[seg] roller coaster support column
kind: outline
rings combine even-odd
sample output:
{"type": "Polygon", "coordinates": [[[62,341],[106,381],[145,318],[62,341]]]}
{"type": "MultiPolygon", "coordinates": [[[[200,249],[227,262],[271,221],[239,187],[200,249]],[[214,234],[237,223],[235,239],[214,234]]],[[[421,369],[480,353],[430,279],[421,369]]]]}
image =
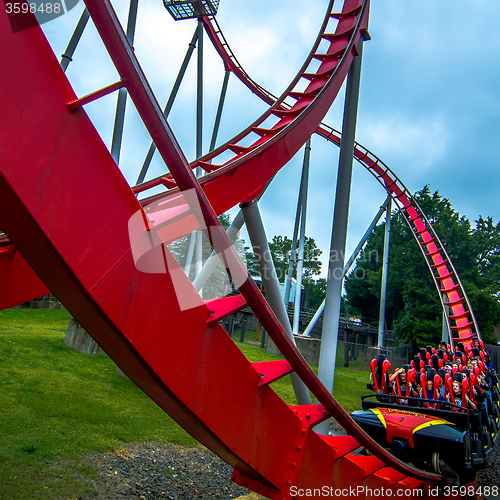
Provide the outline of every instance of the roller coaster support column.
{"type": "MultiPolygon", "coordinates": [[[[342,290],[344,262],[351,182],[359,91],[363,38],[361,36],[358,46],[358,56],[353,59],[348,75],[345,106],[344,111],[341,146],[337,183],[328,274],[326,297],[318,375],[328,391],[332,394],[333,390],[342,290]]],[[[318,432],[328,434],[330,422],[326,421],[315,428],[318,432]]]]}
{"type": "Polygon", "coordinates": [[[65,73],[67,68],[72,60],[72,58],[83,32],[87,24],[89,17],[89,11],[85,8],[76,27],[74,32],[62,57],[60,65],[65,73]]]}
{"type": "Polygon", "coordinates": [[[218,132],[222,114],[223,107],[227,90],[228,83],[230,74],[231,73],[228,67],[225,67],[225,73],[222,88],[215,120],[211,141],[209,149],[209,152],[212,152],[215,148],[218,132]]]}
{"type": "MultiPolygon", "coordinates": [[[[198,36],[198,26],[195,30],[193,37],[189,45],[184,59],[175,82],[166,105],[163,112],[166,119],[170,112],[177,94],[191,57],[197,42],[198,36]]],[[[143,182],[157,146],[152,141],[138,178],[135,184],[140,184],[143,182]]]]}
{"type": "MultiPolygon", "coordinates": [[[[224,104],[230,73],[230,71],[226,68],[217,111],[209,150],[209,152],[214,151],[224,104]]],[[[199,271],[196,272],[195,287],[199,292],[213,270],[219,261],[218,256],[213,252],[209,259],[212,259],[213,265],[208,265],[208,260],[199,271]]],[[[234,222],[238,219],[239,227],[234,231],[237,224],[231,224],[231,225],[227,232],[231,241],[235,238],[243,223],[243,217],[240,211],[234,222]],[[229,234],[229,230],[233,228],[234,235],[231,237],[229,234]]],[[[189,276],[189,270],[192,258],[194,241],[191,237],[186,263],[187,273],[189,276]]],[[[198,232],[197,235],[201,236],[201,232],[198,232]]],[[[199,248],[202,248],[200,240],[199,248]]],[[[198,242],[196,242],[197,247],[198,249],[198,242]]]]}
{"type": "MultiPolygon", "coordinates": [[[[198,36],[197,59],[197,106],[196,145],[196,158],[200,158],[202,156],[203,122],[203,24],[200,18],[198,21],[198,36]]],[[[202,245],[203,243],[201,230],[194,233],[196,238],[195,249],[195,275],[197,276],[201,271],[203,263],[202,262],[202,245]]],[[[197,167],[196,172],[198,178],[202,175],[202,171],[201,167],[197,167]]]]}
{"type": "MultiPolygon", "coordinates": [[[[261,276],[266,295],[267,301],[291,340],[295,343],[286,309],[283,302],[275,269],[258,205],[254,200],[253,202],[242,204],[241,206],[247,229],[255,255],[258,259],[261,276]]],[[[301,405],[311,405],[311,400],[308,389],[296,374],[292,373],[291,378],[298,404],[301,405]]]]}
{"type": "MultiPolygon", "coordinates": [[[[448,316],[445,310],[443,310],[442,317],[442,341],[449,343],[450,341],[450,334],[448,320],[448,316]]],[[[444,307],[448,308],[448,305],[444,307]]],[[[446,301],[446,297],[445,295],[445,299],[446,301]]]]}
{"type": "MultiPolygon", "coordinates": [[[[371,234],[373,230],[382,216],[391,200],[390,196],[388,196],[384,203],[380,208],[377,214],[370,225],[346,264],[345,264],[343,272],[343,277],[345,277],[350,268],[361,251],[364,245],[371,234]]],[[[313,329],[316,323],[323,312],[325,307],[325,300],[323,300],[311,321],[304,332],[302,336],[309,336],[313,329]]]]}
{"type": "Polygon", "coordinates": [[[184,270],[185,274],[189,277],[190,273],[191,265],[196,242],[195,234],[191,234],[191,236],[189,242],[188,250],[185,263],[184,270]]]}
{"type": "Polygon", "coordinates": [[[383,336],[385,321],[386,300],[387,290],[388,261],[389,259],[390,234],[391,216],[391,198],[389,198],[389,203],[387,207],[386,214],[385,234],[384,238],[383,263],[382,273],[380,306],[378,332],[378,347],[383,348],[383,336]]]}
{"type": "Polygon", "coordinates": [[[304,180],[304,169],[302,170],[301,181],[299,191],[294,229],[292,241],[292,246],[291,250],[288,270],[285,282],[284,303],[286,308],[288,308],[290,298],[291,286],[292,279],[295,266],[295,260],[298,235],[302,202],[303,189],[302,188],[304,180]]]}
{"type": "MultiPolygon", "coordinates": [[[[119,164],[120,155],[123,131],[125,110],[126,106],[127,92],[125,88],[119,89],[115,119],[111,148],[111,154],[116,163],[119,164]]],[[[128,19],[126,37],[133,48],[137,15],[138,4],[138,0],[131,0],[128,19]]]]}
{"type": "Polygon", "coordinates": [[[301,306],[301,297],[302,277],[304,258],[305,232],[307,208],[307,195],[308,187],[309,165],[311,146],[311,139],[309,138],[305,147],[301,188],[302,192],[300,226],[299,252],[298,257],[297,270],[296,289],[293,322],[293,334],[295,335],[299,333],[300,314],[301,306]]]}

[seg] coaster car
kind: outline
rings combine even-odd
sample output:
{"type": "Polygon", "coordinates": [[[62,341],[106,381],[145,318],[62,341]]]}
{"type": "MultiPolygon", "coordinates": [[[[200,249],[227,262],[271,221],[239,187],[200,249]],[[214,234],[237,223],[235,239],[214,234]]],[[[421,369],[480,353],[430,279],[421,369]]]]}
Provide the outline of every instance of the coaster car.
{"type": "MultiPolygon", "coordinates": [[[[436,471],[455,484],[465,484],[474,479],[477,471],[485,466],[497,437],[499,428],[499,415],[498,379],[490,364],[487,370],[481,361],[474,372],[465,369],[460,373],[446,373],[439,361],[445,358],[435,354],[429,349],[422,349],[419,356],[415,357],[411,365],[406,365],[389,377],[390,362],[380,355],[370,363],[371,383],[366,386],[376,393],[362,398],[362,410],[353,412],[352,417],[368,434],[397,457],[422,469],[436,471]],[[480,386],[478,376],[487,373],[488,387],[480,386]],[[432,365],[423,365],[428,354],[432,365]],[[453,393],[453,382],[459,382],[458,389],[453,393]]],[[[456,352],[457,356],[463,356],[462,352],[456,352]]]]}
{"type": "MultiPolygon", "coordinates": [[[[422,412],[418,409],[413,410],[387,406],[368,408],[354,412],[350,415],[365,431],[381,445],[387,448],[394,455],[404,461],[413,463],[417,467],[426,470],[432,470],[462,484],[468,483],[475,476],[471,438],[471,434],[467,427],[467,419],[465,415],[461,425],[457,425],[439,416],[430,415],[422,412]]],[[[363,407],[370,406],[364,403],[363,407]]]]}

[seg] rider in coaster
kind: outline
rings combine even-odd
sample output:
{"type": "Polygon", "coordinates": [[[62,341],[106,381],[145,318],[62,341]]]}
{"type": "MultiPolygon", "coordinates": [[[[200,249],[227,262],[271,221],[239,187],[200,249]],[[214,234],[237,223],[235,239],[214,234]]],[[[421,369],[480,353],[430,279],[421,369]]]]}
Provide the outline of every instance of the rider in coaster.
{"type": "MultiPolygon", "coordinates": [[[[457,375],[452,384],[452,398],[450,394],[447,395],[447,399],[454,403],[455,405],[462,406],[462,399],[464,395],[462,393],[462,377],[457,375]]],[[[470,408],[476,411],[477,407],[470,399],[466,394],[465,396],[467,404],[467,408],[470,408]]]]}
{"type": "MultiPolygon", "coordinates": [[[[389,380],[390,384],[392,384],[394,388],[394,394],[404,397],[410,396],[410,394],[407,394],[407,378],[408,380],[407,370],[404,368],[399,368],[390,376],[389,380]]],[[[402,404],[407,404],[407,400],[400,400],[399,403],[402,404]]]]}
{"type": "Polygon", "coordinates": [[[431,379],[427,379],[426,383],[424,388],[421,388],[421,392],[420,397],[423,399],[427,399],[431,400],[434,399],[434,381],[431,379]]]}

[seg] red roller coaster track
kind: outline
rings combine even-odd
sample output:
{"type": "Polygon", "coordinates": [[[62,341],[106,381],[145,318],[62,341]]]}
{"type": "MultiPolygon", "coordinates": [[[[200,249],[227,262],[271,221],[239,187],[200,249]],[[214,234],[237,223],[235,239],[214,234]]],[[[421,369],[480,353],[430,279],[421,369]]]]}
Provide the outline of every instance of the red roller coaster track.
{"type": "MultiPolygon", "coordinates": [[[[439,293],[443,306],[450,306],[444,309],[451,331],[456,332],[458,336],[453,338],[451,342],[462,342],[467,346],[471,345],[471,338],[481,335],[466,293],[447,253],[429,221],[414,198],[394,172],[379,158],[360,144],[356,143],[354,156],[380,183],[396,203],[412,230],[426,260],[439,293]]],[[[251,91],[271,106],[279,102],[283,103],[284,99],[279,99],[252,79],[242,67],[224,37],[215,17],[204,18],[204,26],[211,41],[226,65],[251,91]]],[[[341,141],[341,133],[322,122],[316,129],[316,133],[339,146],[341,141]]],[[[282,109],[289,109],[286,105],[282,109]]]]}
{"type": "MultiPolygon", "coordinates": [[[[52,291],[129,377],[184,428],[234,467],[233,480],[270,498],[291,498],[290,487],[309,488],[363,486],[373,489],[416,489],[413,496],[442,480],[440,476],[413,468],[390,455],[359,428],[331,396],[287,337],[286,333],[251,279],[218,222],[217,215],[236,204],[254,198],[317,128],[337,143],[338,135],[319,125],[342,85],[368,20],[368,0],[345,0],[341,13],[328,12],[318,41],[295,81],[258,121],[224,146],[189,166],[159,107],[109,1],[87,0],[86,5],[120,76],[141,117],[171,173],[143,187],[162,184],[170,189],[161,203],[173,203],[180,192],[194,192],[201,214],[188,213],[195,225],[211,229],[206,233],[217,253],[225,255],[226,267],[239,286],[243,299],[222,299],[204,303],[160,238],[166,222],[174,222],[170,211],[162,222],[138,202],[81,106],[46,40],[38,27],[13,34],[5,11],[0,14],[0,34],[4,75],[0,84],[3,101],[1,112],[2,162],[0,168],[0,225],[13,244],[2,247],[2,267],[7,262],[29,274],[17,251],[46,286],[52,291]],[[245,358],[217,321],[248,304],[287,360],[254,365],[245,358]],[[269,384],[294,370],[320,403],[312,406],[287,406],[269,384]],[[314,425],[332,415],[351,435],[343,437],[325,437],[314,432],[314,425]],[[138,213],[145,224],[130,234],[128,224],[138,213]],[[335,33],[325,33],[329,16],[340,19],[335,33]],[[199,165],[208,173],[198,183],[191,170],[199,165]],[[315,73],[306,73],[311,57],[322,61],[315,73]],[[321,39],[329,40],[329,50],[320,54],[315,52],[321,39]],[[297,82],[305,77],[310,83],[303,92],[294,91],[297,82]],[[229,161],[218,163],[218,157],[229,150],[235,156],[229,161]],[[140,272],[149,266],[163,266],[164,272],[140,272]],[[256,139],[246,147],[238,143],[253,135],[256,139]],[[183,308],[180,297],[190,301],[190,309],[183,308]],[[140,248],[140,267],[133,255],[140,248]],[[288,97],[296,101],[288,108],[284,103],[288,97]],[[358,453],[360,445],[372,454],[358,453]]],[[[356,154],[405,210],[441,288],[452,308],[458,336],[466,342],[472,336],[465,295],[430,225],[397,177],[369,152],[357,145],[356,154]]],[[[27,276],[34,287],[38,280],[27,276]]]]}

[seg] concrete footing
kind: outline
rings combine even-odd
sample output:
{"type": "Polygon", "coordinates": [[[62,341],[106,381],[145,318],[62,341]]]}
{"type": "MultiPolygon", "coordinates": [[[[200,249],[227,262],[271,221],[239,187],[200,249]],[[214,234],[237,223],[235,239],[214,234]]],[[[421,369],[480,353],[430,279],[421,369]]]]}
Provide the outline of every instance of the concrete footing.
{"type": "Polygon", "coordinates": [[[74,318],[71,318],[68,326],[63,344],[64,345],[87,355],[104,354],[104,352],[94,340],[74,318]]]}
{"type": "MultiPolygon", "coordinates": [[[[321,344],[321,340],[319,339],[308,337],[304,337],[299,335],[295,335],[294,337],[298,349],[304,357],[309,364],[314,365],[318,365],[319,361],[319,356],[321,344]]],[[[268,341],[267,352],[273,354],[278,355],[282,355],[270,338],[268,341]]]]}

